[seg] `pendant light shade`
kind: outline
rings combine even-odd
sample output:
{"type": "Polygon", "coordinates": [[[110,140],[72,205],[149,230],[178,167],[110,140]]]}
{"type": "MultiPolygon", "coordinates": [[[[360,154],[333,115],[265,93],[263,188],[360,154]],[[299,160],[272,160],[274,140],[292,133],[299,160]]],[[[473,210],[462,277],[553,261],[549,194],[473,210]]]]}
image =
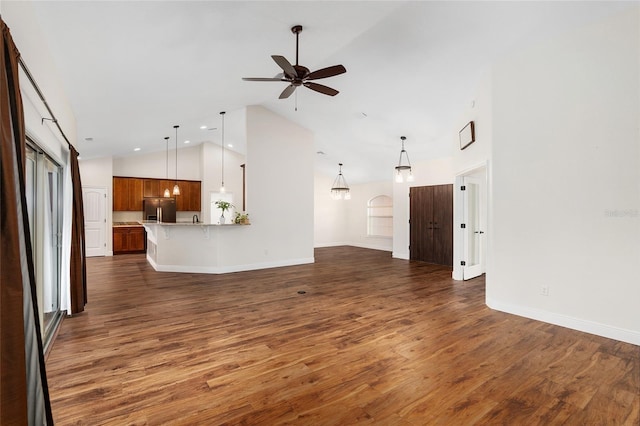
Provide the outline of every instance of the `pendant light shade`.
{"type": "Polygon", "coordinates": [[[222,136],[221,143],[222,150],[221,153],[221,180],[220,193],[224,193],[226,192],[224,184],[224,154],[225,150],[224,129],[224,119],[225,111],[221,111],[223,112],[220,112],[222,122],[221,127],[222,136]]]}
{"type": "MultiPolygon", "coordinates": [[[[166,180],[168,181],[169,178],[168,173],[168,149],[169,137],[165,137],[166,147],[166,180]]],[[[172,195],[171,194],[170,191],[168,186],[164,190],[163,197],[168,198],[172,195]]]]}
{"type": "Polygon", "coordinates": [[[174,125],[176,137],[175,138],[175,160],[176,164],[175,173],[175,184],[173,190],[173,195],[180,195],[180,189],[177,182],[177,166],[178,162],[177,157],[178,159],[177,142],[177,134],[179,126],[180,125],[174,125]]]}
{"type": "Polygon", "coordinates": [[[409,171],[408,172],[406,179],[407,182],[413,182],[414,178],[412,173],[412,169],[409,158],[404,146],[405,136],[401,136],[400,138],[402,142],[402,148],[400,154],[398,165],[395,167],[396,173],[395,181],[398,183],[402,183],[405,180],[403,175],[405,171],[409,171]],[[406,160],[406,163],[403,163],[403,155],[406,160]]]}
{"type": "Polygon", "coordinates": [[[343,164],[339,162],[339,173],[333,183],[331,190],[331,195],[333,199],[340,200],[345,199],[343,200],[348,200],[351,198],[350,194],[350,190],[341,170],[343,164]]]}

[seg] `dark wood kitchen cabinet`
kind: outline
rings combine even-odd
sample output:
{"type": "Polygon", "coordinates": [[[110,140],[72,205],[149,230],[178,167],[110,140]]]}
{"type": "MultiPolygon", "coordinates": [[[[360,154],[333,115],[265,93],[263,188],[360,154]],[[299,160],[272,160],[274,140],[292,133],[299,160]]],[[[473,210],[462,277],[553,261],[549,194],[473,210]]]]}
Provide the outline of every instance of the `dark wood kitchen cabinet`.
{"type": "Polygon", "coordinates": [[[453,267],[453,185],[435,185],[437,186],[410,187],[410,259],[449,266],[453,267]]]}
{"type": "Polygon", "coordinates": [[[126,177],[113,177],[113,211],[142,211],[143,187],[143,179],[126,177]]]}
{"type": "Polygon", "coordinates": [[[169,189],[170,197],[176,198],[176,211],[188,211],[199,212],[201,209],[201,181],[195,181],[177,180],[181,193],[174,197],[173,190],[176,180],[148,178],[113,177],[113,211],[143,211],[143,197],[164,197],[164,189],[169,189]]]}
{"type": "Polygon", "coordinates": [[[114,255],[118,254],[139,253],[146,253],[146,233],[143,226],[118,226],[113,228],[113,251],[114,255]]]}

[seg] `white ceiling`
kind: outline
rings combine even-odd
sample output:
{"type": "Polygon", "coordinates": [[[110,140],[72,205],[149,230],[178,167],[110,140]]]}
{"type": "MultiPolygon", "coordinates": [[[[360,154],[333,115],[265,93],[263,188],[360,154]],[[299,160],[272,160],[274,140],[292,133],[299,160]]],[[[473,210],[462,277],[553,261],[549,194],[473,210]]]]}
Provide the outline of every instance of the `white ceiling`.
{"type": "Polygon", "coordinates": [[[401,135],[407,135],[406,147],[413,162],[452,155],[451,137],[461,124],[461,113],[471,103],[478,81],[502,55],[517,47],[590,22],[629,6],[622,2],[513,2],[289,1],[279,2],[257,1],[145,1],[139,2],[47,1],[34,3],[41,26],[62,78],[78,122],[78,148],[83,158],[137,155],[132,149],[141,148],[140,153],[164,150],[166,135],[174,143],[174,124],[179,124],[178,141],[190,140],[192,144],[220,140],[220,111],[226,111],[225,140],[240,151],[244,150],[241,111],[245,105],[262,105],[315,132],[316,150],[327,154],[316,158],[319,171],[336,174],[338,161],[345,163],[344,173],[350,183],[389,179],[399,153],[401,135]],[[240,77],[271,77],[281,71],[269,56],[277,53],[295,62],[295,37],[289,29],[296,24],[304,25],[300,38],[300,63],[313,70],[337,64],[344,64],[348,73],[317,82],[339,89],[340,93],[332,98],[301,87],[297,90],[297,112],[295,95],[286,100],[277,99],[286,82],[244,82],[240,77]],[[202,124],[219,130],[200,130],[202,124]]]}

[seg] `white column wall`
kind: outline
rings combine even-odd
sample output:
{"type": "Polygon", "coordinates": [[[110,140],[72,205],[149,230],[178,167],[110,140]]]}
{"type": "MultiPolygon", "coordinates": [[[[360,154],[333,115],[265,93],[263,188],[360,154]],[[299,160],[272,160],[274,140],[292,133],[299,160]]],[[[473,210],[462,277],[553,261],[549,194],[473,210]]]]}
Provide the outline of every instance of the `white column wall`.
{"type": "Polygon", "coordinates": [[[493,91],[493,154],[491,162],[493,184],[491,228],[493,241],[489,248],[487,284],[487,304],[493,308],[633,343],[640,344],[640,291],[636,268],[640,261],[640,56],[639,14],[637,9],[517,51],[494,68],[493,91]],[[548,287],[548,296],[541,295],[543,286],[548,287]]]}
{"type": "Polygon", "coordinates": [[[247,167],[246,171],[247,185],[247,207],[251,220],[250,229],[239,237],[237,244],[223,248],[228,256],[241,256],[245,259],[244,263],[272,265],[307,263],[313,262],[313,215],[314,179],[313,175],[314,153],[314,140],[311,132],[260,106],[248,106],[247,111],[247,167]]]}

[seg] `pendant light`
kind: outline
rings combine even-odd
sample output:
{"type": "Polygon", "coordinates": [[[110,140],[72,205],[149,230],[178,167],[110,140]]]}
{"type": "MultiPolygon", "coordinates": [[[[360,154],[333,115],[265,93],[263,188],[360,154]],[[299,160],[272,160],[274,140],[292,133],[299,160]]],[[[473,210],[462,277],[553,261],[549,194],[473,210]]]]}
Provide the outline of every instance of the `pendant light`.
{"type": "Polygon", "coordinates": [[[173,190],[173,195],[175,196],[180,195],[180,189],[177,182],[177,166],[178,162],[177,157],[178,157],[177,152],[178,154],[177,147],[177,134],[179,126],[180,125],[174,125],[176,137],[175,142],[176,143],[175,148],[175,159],[176,163],[175,174],[175,184],[173,190]]]}
{"type": "Polygon", "coordinates": [[[402,148],[400,154],[398,165],[395,168],[396,172],[396,176],[395,181],[398,183],[402,183],[404,180],[402,171],[408,170],[409,171],[408,175],[406,179],[407,182],[413,182],[414,178],[412,172],[412,168],[410,163],[409,158],[404,146],[404,142],[406,139],[405,135],[400,137],[402,144],[402,148]],[[406,164],[403,164],[403,153],[406,159],[406,164]]]}
{"type": "Polygon", "coordinates": [[[220,193],[225,193],[224,178],[224,153],[225,149],[224,132],[224,119],[225,111],[220,112],[220,113],[222,121],[222,125],[221,129],[222,135],[222,140],[221,147],[222,145],[221,160],[221,180],[220,193]]]}
{"type": "Polygon", "coordinates": [[[342,163],[339,163],[339,173],[333,183],[331,190],[331,195],[333,199],[338,200],[348,200],[351,198],[350,194],[350,190],[344,177],[341,169],[343,165],[342,163]]]}
{"type": "MultiPolygon", "coordinates": [[[[166,147],[166,177],[167,183],[169,179],[168,172],[168,149],[169,137],[165,137],[166,147]]],[[[168,186],[164,189],[164,194],[162,195],[166,198],[168,198],[171,196],[170,191],[168,186]]]]}

